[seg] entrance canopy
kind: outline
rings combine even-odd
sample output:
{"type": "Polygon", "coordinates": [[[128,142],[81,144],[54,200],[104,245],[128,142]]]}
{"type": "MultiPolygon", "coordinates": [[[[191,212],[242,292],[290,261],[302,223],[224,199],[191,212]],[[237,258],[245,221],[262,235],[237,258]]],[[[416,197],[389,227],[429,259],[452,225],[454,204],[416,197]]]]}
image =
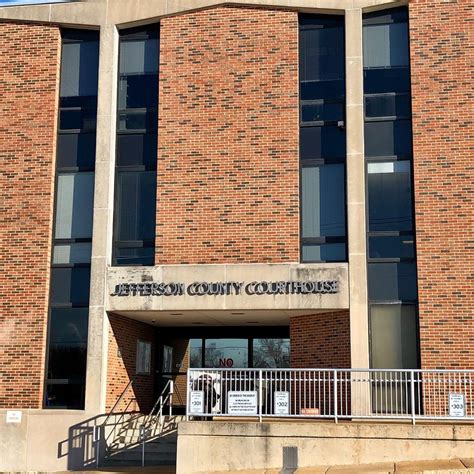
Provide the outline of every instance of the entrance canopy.
{"type": "Polygon", "coordinates": [[[231,265],[177,265],[150,267],[110,267],[107,272],[108,290],[107,311],[161,326],[184,326],[199,325],[222,326],[251,325],[288,325],[290,317],[349,308],[348,285],[348,263],[322,263],[318,264],[253,264],[231,265]]]}

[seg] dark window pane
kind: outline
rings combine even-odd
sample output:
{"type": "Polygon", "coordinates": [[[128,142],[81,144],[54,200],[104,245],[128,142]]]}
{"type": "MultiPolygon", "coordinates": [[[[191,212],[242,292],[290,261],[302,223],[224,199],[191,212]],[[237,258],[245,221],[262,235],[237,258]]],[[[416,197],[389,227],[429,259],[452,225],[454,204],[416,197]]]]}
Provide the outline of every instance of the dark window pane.
{"type": "Polygon", "coordinates": [[[328,165],[302,168],[302,238],[329,236],[344,236],[346,223],[345,220],[345,192],[344,165],[340,164],[328,165]]]}
{"type": "Polygon", "coordinates": [[[121,77],[119,83],[119,102],[118,109],[137,108],[156,107],[158,100],[158,77],[155,73],[148,75],[129,75],[121,77]]]}
{"type": "Polygon", "coordinates": [[[96,127],[96,110],[92,109],[60,109],[60,119],[59,126],[60,130],[74,130],[95,131],[96,127]]]}
{"type": "Polygon", "coordinates": [[[374,301],[414,301],[417,299],[416,276],[416,267],[414,263],[372,263],[368,265],[369,300],[374,301]]]}
{"type": "Polygon", "coordinates": [[[138,110],[129,109],[125,112],[119,112],[119,131],[136,130],[156,130],[157,126],[157,122],[158,118],[156,109],[138,110]]]}
{"type": "Polygon", "coordinates": [[[327,262],[342,262],[347,261],[346,250],[346,243],[332,243],[328,244],[302,244],[302,262],[316,262],[320,261],[327,262]]]}
{"type": "Polygon", "coordinates": [[[60,133],[58,136],[57,168],[67,167],[94,168],[95,162],[96,138],[95,133],[60,133]]]}
{"type": "Polygon", "coordinates": [[[364,92],[367,94],[372,94],[388,92],[410,92],[410,72],[408,67],[401,67],[399,68],[391,68],[369,69],[364,71],[364,92]]]}
{"type": "Polygon", "coordinates": [[[114,240],[118,241],[154,239],[155,235],[156,186],[156,171],[148,171],[146,172],[122,172],[118,173],[117,186],[117,196],[118,196],[116,209],[117,217],[117,233],[114,240]]]}
{"type": "Polygon", "coordinates": [[[340,103],[320,103],[318,104],[303,104],[301,112],[301,119],[303,122],[320,121],[339,121],[343,120],[344,116],[344,104],[340,103]]]}
{"type": "Polygon", "coordinates": [[[290,340],[288,339],[268,338],[270,339],[253,339],[253,367],[258,368],[290,368],[290,340]]]}
{"type": "Polygon", "coordinates": [[[52,308],[50,318],[50,325],[48,371],[48,379],[85,379],[88,323],[88,308],[52,308]]]}
{"type": "Polygon", "coordinates": [[[404,369],[414,369],[418,368],[418,353],[417,322],[416,307],[413,305],[371,305],[370,313],[371,331],[371,368],[404,369]]]}
{"type": "Polygon", "coordinates": [[[345,85],[344,80],[328,80],[326,81],[311,81],[301,82],[300,86],[301,92],[300,100],[314,100],[327,98],[338,99],[343,99],[345,94],[345,85]]]}
{"type": "Polygon", "coordinates": [[[412,230],[412,193],[410,165],[410,161],[398,161],[394,162],[368,163],[368,190],[369,196],[368,200],[369,214],[369,231],[397,231],[412,230]]]}
{"type": "Polygon", "coordinates": [[[77,268],[52,268],[51,285],[51,304],[66,304],[70,303],[75,304],[86,304],[89,302],[90,280],[90,268],[86,267],[81,267],[77,268]]]}
{"type": "Polygon", "coordinates": [[[85,389],[85,385],[82,381],[81,383],[59,384],[46,383],[45,406],[47,408],[54,408],[83,409],[84,407],[85,389]]]}
{"type": "Polygon", "coordinates": [[[342,16],[340,20],[340,27],[323,28],[319,27],[312,29],[304,29],[300,30],[300,81],[333,80],[344,79],[345,64],[344,51],[344,20],[342,16]]]}
{"type": "Polygon", "coordinates": [[[143,165],[156,167],[157,161],[157,134],[118,134],[117,153],[117,166],[124,166],[143,165]]]}
{"type": "Polygon", "coordinates": [[[323,127],[300,127],[300,160],[308,159],[329,158],[345,158],[346,151],[345,148],[345,131],[336,126],[325,126],[323,127]]]}
{"type": "Polygon", "coordinates": [[[412,152],[411,131],[411,120],[397,120],[395,121],[365,122],[365,153],[367,157],[384,156],[411,156],[412,152]]]}
{"type": "Polygon", "coordinates": [[[403,235],[401,236],[378,236],[369,237],[369,258],[414,258],[414,244],[412,235],[403,235]]]}
{"type": "Polygon", "coordinates": [[[392,95],[369,96],[365,98],[365,114],[367,118],[396,116],[397,117],[409,117],[411,113],[410,108],[410,97],[407,95],[392,95]]]}
{"type": "Polygon", "coordinates": [[[115,249],[114,260],[114,265],[135,265],[150,266],[154,265],[154,261],[155,247],[120,247],[118,244],[115,249]]]}

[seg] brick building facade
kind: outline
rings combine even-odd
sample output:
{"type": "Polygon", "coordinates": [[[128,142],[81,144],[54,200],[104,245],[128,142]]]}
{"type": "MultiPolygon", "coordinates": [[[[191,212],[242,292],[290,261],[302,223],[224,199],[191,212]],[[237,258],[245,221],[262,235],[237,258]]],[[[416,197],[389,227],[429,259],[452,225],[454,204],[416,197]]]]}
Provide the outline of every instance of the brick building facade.
{"type": "Polygon", "coordinates": [[[195,6],[156,5],[150,0],[142,11],[119,9],[107,13],[105,2],[73,2],[67,5],[0,6],[0,237],[0,409],[37,410],[54,414],[52,408],[92,417],[110,410],[133,380],[120,405],[148,412],[169,380],[176,382],[175,408],[185,409],[188,368],[275,368],[474,369],[474,275],[473,216],[472,39],[469,33],[469,5],[462,1],[413,1],[404,6],[387,0],[319,2],[318,6],[275,0],[264,5],[219,5],[211,1],[195,6]]]}

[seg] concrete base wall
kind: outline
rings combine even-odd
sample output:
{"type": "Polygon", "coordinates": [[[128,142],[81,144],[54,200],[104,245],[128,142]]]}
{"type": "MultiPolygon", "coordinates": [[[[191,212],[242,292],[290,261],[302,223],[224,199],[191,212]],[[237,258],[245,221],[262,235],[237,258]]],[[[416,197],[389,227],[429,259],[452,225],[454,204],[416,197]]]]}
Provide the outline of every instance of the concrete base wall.
{"type": "Polygon", "coordinates": [[[84,411],[60,410],[22,410],[21,423],[6,423],[7,410],[0,410],[0,472],[11,471],[61,471],[92,466],[95,459],[91,441],[94,423],[101,418],[89,417],[84,411]],[[81,424],[77,428],[73,427],[81,424]]]}
{"type": "Polygon", "coordinates": [[[412,461],[428,459],[445,459],[471,457],[474,450],[474,425],[462,424],[426,424],[422,425],[365,423],[350,422],[337,424],[323,422],[267,423],[197,422],[181,422],[178,429],[178,441],[177,474],[184,474],[251,469],[274,469],[334,465],[347,465],[383,462],[412,461]]]}

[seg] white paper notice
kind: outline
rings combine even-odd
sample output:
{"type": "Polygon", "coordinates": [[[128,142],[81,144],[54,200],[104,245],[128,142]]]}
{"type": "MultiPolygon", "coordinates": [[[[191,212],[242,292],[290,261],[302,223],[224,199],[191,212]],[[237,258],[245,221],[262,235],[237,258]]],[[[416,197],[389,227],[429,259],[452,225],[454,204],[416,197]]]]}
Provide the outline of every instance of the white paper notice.
{"type": "Polygon", "coordinates": [[[253,416],[257,415],[257,402],[258,397],[256,391],[228,391],[228,415],[253,416]]]}

